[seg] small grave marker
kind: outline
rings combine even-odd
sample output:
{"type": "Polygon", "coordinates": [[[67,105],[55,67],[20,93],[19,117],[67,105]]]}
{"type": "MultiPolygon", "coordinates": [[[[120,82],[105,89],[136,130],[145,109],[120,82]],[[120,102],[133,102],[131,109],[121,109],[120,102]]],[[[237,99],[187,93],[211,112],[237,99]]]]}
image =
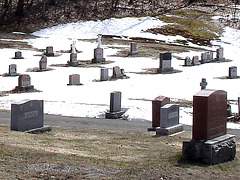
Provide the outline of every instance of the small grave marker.
{"type": "Polygon", "coordinates": [[[190,57],[187,56],[184,61],[186,63],[183,65],[187,66],[191,66],[192,64],[192,59],[191,61],[190,57]]]}
{"type": "Polygon", "coordinates": [[[44,54],[41,58],[41,60],[39,62],[39,69],[42,70],[46,70],[47,68],[47,58],[44,54]]]}
{"type": "Polygon", "coordinates": [[[15,64],[10,64],[9,67],[9,71],[8,75],[11,76],[18,76],[19,74],[17,72],[17,65],[15,64]]]}
{"type": "Polygon", "coordinates": [[[48,46],[47,48],[46,46],[46,56],[54,56],[53,47],[52,46],[48,46]]]}
{"type": "Polygon", "coordinates": [[[193,56],[192,61],[192,65],[200,65],[199,58],[199,56],[193,56]]]}
{"type": "Polygon", "coordinates": [[[23,91],[33,90],[34,88],[35,87],[31,85],[31,79],[29,75],[27,74],[21,74],[20,76],[19,74],[18,83],[18,87],[17,85],[16,89],[23,91]]]}
{"type": "Polygon", "coordinates": [[[80,75],[78,74],[71,74],[73,75],[69,75],[69,84],[67,85],[82,85],[80,82],[80,75]]]}
{"type": "Polygon", "coordinates": [[[158,71],[158,73],[167,72],[171,71],[174,69],[171,67],[171,63],[172,57],[171,53],[167,52],[169,53],[160,53],[160,65],[158,71]]]}
{"type": "Polygon", "coordinates": [[[102,70],[101,68],[100,81],[107,81],[109,77],[108,76],[108,69],[107,68],[103,68],[102,70]]]}
{"type": "Polygon", "coordinates": [[[119,66],[115,66],[114,68],[113,66],[113,73],[112,78],[122,78],[123,76],[122,72],[119,66]]]}
{"type": "Polygon", "coordinates": [[[200,84],[201,88],[201,90],[206,89],[207,84],[208,84],[206,80],[206,78],[202,78],[202,80],[200,84]]]}
{"type": "Polygon", "coordinates": [[[22,54],[22,52],[21,51],[17,51],[16,50],[14,59],[23,59],[22,54]]]}
{"type": "Polygon", "coordinates": [[[223,53],[224,50],[223,47],[221,47],[217,49],[216,54],[216,60],[222,61],[220,60],[225,60],[223,53]]]}
{"type": "Polygon", "coordinates": [[[236,66],[232,66],[230,67],[229,68],[229,74],[228,78],[232,78],[231,79],[239,77],[237,75],[237,67],[236,66]]]}
{"type": "Polygon", "coordinates": [[[130,47],[130,53],[129,51],[128,55],[133,55],[138,54],[137,47],[137,43],[135,42],[131,42],[130,47]]]}

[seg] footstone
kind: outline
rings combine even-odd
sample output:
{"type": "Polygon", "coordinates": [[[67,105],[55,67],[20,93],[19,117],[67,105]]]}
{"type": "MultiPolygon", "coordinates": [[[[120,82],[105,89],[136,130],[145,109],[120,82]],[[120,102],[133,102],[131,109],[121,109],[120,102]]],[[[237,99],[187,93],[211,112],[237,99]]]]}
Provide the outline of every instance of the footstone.
{"type": "Polygon", "coordinates": [[[183,159],[187,160],[192,161],[200,162],[204,164],[211,165],[217,164],[233,160],[235,158],[236,152],[236,140],[234,135],[225,134],[225,135],[220,136],[206,141],[204,140],[195,140],[195,139],[183,141],[183,147],[182,149],[183,159]]]}

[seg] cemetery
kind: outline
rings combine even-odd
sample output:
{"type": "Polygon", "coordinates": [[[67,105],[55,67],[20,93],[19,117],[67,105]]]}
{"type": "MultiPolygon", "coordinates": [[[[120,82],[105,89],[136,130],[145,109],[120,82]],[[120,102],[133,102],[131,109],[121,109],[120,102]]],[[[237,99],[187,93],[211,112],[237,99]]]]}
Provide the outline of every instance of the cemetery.
{"type": "MultiPolygon", "coordinates": [[[[237,47],[240,43],[236,36],[240,34],[239,30],[228,29],[215,38],[198,39],[194,39],[192,35],[179,35],[177,31],[172,31],[177,34],[171,36],[171,28],[164,27],[167,23],[163,17],[141,17],[107,18],[103,20],[91,21],[81,21],[68,24],[62,24],[44,29],[39,29],[31,33],[33,37],[21,39],[28,44],[30,48],[0,48],[2,59],[0,69],[0,136],[1,141],[0,154],[4,165],[1,170],[4,174],[0,176],[9,179],[29,179],[33,178],[42,179],[123,179],[184,179],[239,179],[240,157],[239,151],[240,139],[240,126],[238,122],[240,118],[240,95],[238,90],[239,78],[237,71],[239,64],[237,58],[239,53],[237,47]],[[35,54],[42,52],[45,48],[40,60],[35,54]],[[14,52],[16,57],[11,58],[14,52]]],[[[187,16],[182,12],[175,12],[173,18],[187,16]]],[[[199,17],[198,11],[189,12],[191,18],[199,17]]]]}

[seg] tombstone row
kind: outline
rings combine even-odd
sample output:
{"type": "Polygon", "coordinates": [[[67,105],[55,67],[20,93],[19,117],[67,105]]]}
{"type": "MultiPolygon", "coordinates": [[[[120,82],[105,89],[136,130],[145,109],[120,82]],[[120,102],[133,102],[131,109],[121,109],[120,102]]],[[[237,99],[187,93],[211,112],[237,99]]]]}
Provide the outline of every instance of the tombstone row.
{"type": "Polygon", "coordinates": [[[223,47],[221,47],[216,50],[216,58],[213,57],[213,52],[205,52],[201,54],[201,58],[200,60],[199,56],[193,56],[191,60],[191,58],[187,56],[185,59],[184,64],[186,66],[193,66],[202,64],[211,62],[216,61],[220,61],[225,60],[224,56],[223,55],[223,47]]]}

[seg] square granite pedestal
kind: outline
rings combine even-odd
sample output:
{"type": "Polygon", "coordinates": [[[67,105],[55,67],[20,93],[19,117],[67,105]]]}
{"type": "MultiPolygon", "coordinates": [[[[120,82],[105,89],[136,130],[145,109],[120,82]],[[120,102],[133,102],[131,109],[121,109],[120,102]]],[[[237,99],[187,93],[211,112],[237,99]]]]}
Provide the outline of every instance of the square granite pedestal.
{"type": "Polygon", "coordinates": [[[180,132],[184,131],[183,130],[183,124],[179,124],[177,125],[165,128],[161,128],[161,127],[156,128],[156,135],[169,135],[174,134],[180,132]]]}
{"type": "Polygon", "coordinates": [[[232,135],[226,134],[221,136],[205,141],[207,140],[197,140],[191,139],[193,140],[187,140],[183,141],[183,147],[182,149],[183,159],[191,161],[195,161],[200,162],[204,164],[211,165],[222,163],[224,162],[233,160],[235,158],[236,150],[236,139],[234,135],[232,135]]]}

